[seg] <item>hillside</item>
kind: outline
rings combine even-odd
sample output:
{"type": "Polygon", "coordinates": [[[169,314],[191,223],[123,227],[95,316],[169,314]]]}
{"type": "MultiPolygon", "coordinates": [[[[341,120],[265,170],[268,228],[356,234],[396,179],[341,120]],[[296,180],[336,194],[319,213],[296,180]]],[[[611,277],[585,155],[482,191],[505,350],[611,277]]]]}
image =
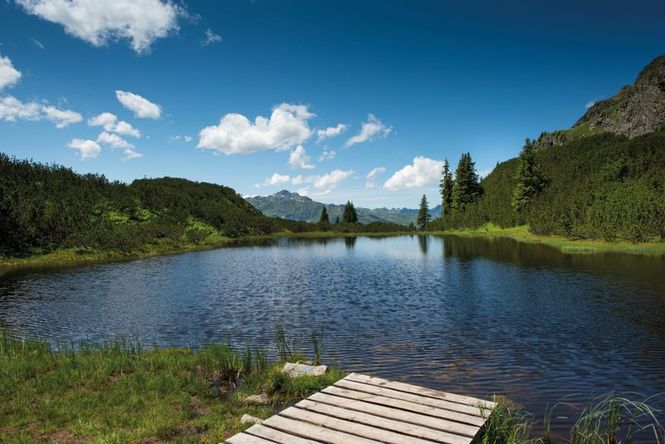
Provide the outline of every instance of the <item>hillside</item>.
{"type": "Polygon", "coordinates": [[[641,71],[633,84],[625,86],[612,98],[596,102],[570,129],[541,134],[536,142],[541,147],[556,146],[579,138],[606,132],[631,138],[650,133],[665,125],[665,54],[656,58],[641,71]]]}
{"type": "Polygon", "coordinates": [[[500,163],[481,183],[483,195],[463,212],[453,212],[432,222],[432,229],[475,228],[487,223],[493,223],[505,227],[527,224],[533,233],[547,235],[554,234],[574,238],[641,241],[662,241],[665,237],[665,118],[665,55],[651,62],[638,77],[636,83],[624,88],[615,96],[592,107],[571,129],[543,135],[536,143],[535,158],[546,180],[546,186],[533,200],[527,209],[518,213],[513,210],[511,202],[518,162],[517,158],[500,163]]]}
{"type": "MultiPolygon", "coordinates": [[[[248,202],[267,216],[307,222],[317,222],[325,205],[331,221],[333,221],[338,217],[342,218],[345,204],[325,204],[315,201],[308,197],[283,190],[268,196],[256,196],[246,198],[248,202]]],[[[369,209],[356,207],[360,223],[367,223],[377,222],[386,223],[392,223],[407,225],[416,221],[417,209],[399,208],[390,209],[386,208],[369,209]]],[[[438,217],[441,212],[441,206],[439,205],[429,210],[433,217],[438,217]]]]}
{"type": "Polygon", "coordinates": [[[405,231],[400,225],[377,222],[366,224],[314,224],[265,216],[229,187],[177,178],[140,179],[128,184],[108,181],[104,176],[92,174],[78,174],[65,167],[15,159],[0,152],[0,257],[16,258],[45,254],[60,250],[72,250],[81,256],[110,252],[125,254],[147,252],[154,254],[166,251],[181,251],[200,244],[216,245],[228,238],[287,232],[296,233],[326,231],[338,233],[379,233],[405,231]]]}
{"type": "Polygon", "coordinates": [[[97,250],[134,251],[148,244],[165,243],[197,243],[212,235],[232,237],[249,234],[265,234],[285,228],[290,222],[273,220],[264,216],[229,187],[172,178],[135,180],[131,185],[110,181],[99,175],[80,175],[65,167],[40,164],[12,158],[0,153],[0,256],[25,256],[44,253],[63,248],[80,248],[97,250]]]}

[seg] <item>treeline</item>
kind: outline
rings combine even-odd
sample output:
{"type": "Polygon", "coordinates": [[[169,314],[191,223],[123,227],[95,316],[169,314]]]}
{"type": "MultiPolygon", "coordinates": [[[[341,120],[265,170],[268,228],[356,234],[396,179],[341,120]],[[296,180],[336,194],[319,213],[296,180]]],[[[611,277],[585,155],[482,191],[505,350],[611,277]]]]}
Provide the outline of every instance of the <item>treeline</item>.
{"type": "Polygon", "coordinates": [[[126,252],[138,251],[150,244],[164,244],[176,246],[183,243],[200,243],[212,236],[239,237],[249,235],[261,235],[287,231],[296,233],[326,230],[345,232],[399,231],[404,227],[391,224],[375,224],[361,225],[356,223],[314,224],[266,217],[229,187],[174,178],[148,179],[137,180],[130,184],[109,181],[104,176],[91,174],[82,175],[62,166],[41,164],[25,160],[19,160],[0,153],[0,256],[25,256],[45,253],[64,248],[126,252]]]}
{"type": "Polygon", "coordinates": [[[662,241],[665,237],[665,129],[631,139],[606,133],[576,140],[560,146],[538,149],[528,140],[520,157],[498,164],[492,173],[478,183],[469,154],[464,155],[460,162],[465,176],[459,176],[459,165],[455,179],[444,169],[441,189],[444,208],[443,216],[428,225],[428,229],[439,230],[462,228],[475,228],[491,222],[502,227],[509,227],[527,224],[533,233],[548,235],[560,235],[572,238],[642,241],[662,241]],[[464,186],[458,185],[458,176],[465,182],[464,186]]]}

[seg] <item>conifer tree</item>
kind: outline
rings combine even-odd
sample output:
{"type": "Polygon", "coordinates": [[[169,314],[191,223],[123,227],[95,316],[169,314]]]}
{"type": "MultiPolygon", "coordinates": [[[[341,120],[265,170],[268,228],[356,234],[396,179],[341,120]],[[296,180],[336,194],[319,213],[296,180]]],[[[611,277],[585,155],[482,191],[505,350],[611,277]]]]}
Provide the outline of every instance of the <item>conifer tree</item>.
{"type": "Polygon", "coordinates": [[[464,211],[467,206],[477,200],[483,192],[480,186],[478,176],[475,170],[475,164],[471,158],[470,153],[464,153],[461,157],[456,170],[454,184],[452,190],[452,209],[459,211],[464,211]]]}
{"type": "Polygon", "coordinates": [[[357,213],[354,206],[352,202],[349,201],[348,200],[344,210],[343,218],[343,222],[346,223],[354,223],[358,222],[358,218],[357,213]]]}
{"type": "Polygon", "coordinates": [[[337,216],[336,216],[335,220],[335,224],[339,224],[340,223],[340,219],[339,215],[337,216]]]}
{"type": "Polygon", "coordinates": [[[319,223],[328,224],[329,224],[329,216],[326,207],[324,206],[321,213],[319,223]]]}
{"type": "Polygon", "coordinates": [[[448,214],[452,208],[452,192],[454,183],[447,159],[445,159],[444,162],[441,181],[440,182],[440,191],[442,198],[442,208],[441,215],[448,214]]]}
{"type": "Polygon", "coordinates": [[[511,203],[514,210],[519,212],[525,209],[531,201],[544,187],[546,183],[540,167],[535,158],[535,145],[528,139],[526,139],[525,145],[519,157],[519,162],[515,177],[515,185],[513,192],[511,203]]]}
{"type": "Polygon", "coordinates": [[[427,223],[431,220],[431,216],[429,210],[427,199],[425,195],[423,195],[421,200],[419,209],[416,221],[416,226],[419,231],[425,230],[427,223]]]}

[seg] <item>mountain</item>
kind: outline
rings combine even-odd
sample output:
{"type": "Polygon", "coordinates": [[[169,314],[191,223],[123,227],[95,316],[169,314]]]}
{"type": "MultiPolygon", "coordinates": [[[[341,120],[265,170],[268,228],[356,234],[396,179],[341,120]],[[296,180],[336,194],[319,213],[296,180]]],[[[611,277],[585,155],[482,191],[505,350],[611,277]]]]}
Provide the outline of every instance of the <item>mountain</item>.
{"type": "MultiPolygon", "coordinates": [[[[332,222],[338,217],[342,218],[345,204],[325,204],[315,201],[308,197],[283,190],[268,196],[258,196],[246,198],[248,202],[264,214],[268,216],[299,221],[314,222],[318,221],[324,205],[332,222]]],[[[382,222],[387,223],[395,223],[405,225],[416,221],[417,209],[399,208],[385,208],[369,209],[356,207],[360,223],[382,222]]],[[[433,217],[438,217],[441,212],[441,206],[439,205],[429,210],[433,217]]]]}
{"type": "Polygon", "coordinates": [[[570,129],[548,133],[543,133],[537,141],[538,145],[542,147],[561,145],[566,142],[588,136],[605,132],[632,138],[653,132],[665,124],[665,54],[656,58],[642,70],[633,84],[625,86],[614,96],[608,99],[599,101],[589,108],[585,114],[570,129]]]}
{"type": "Polygon", "coordinates": [[[519,159],[515,158],[501,163],[481,182],[484,195],[462,212],[454,212],[433,222],[434,229],[475,228],[490,222],[505,227],[527,224],[533,233],[548,235],[559,235],[571,238],[641,241],[665,241],[665,55],[648,64],[639,75],[635,84],[625,87],[616,95],[591,107],[571,129],[544,134],[536,142],[535,159],[546,180],[546,187],[534,197],[525,211],[517,212],[512,209],[511,201],[519,159]]]}

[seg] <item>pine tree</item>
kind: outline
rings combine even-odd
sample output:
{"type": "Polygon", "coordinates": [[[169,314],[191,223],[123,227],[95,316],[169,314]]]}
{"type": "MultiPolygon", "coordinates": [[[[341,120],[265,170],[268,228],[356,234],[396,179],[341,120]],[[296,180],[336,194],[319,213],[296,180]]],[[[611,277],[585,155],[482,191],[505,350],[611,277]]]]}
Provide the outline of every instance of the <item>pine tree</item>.
{"type": "Polygon", "coordinates": [[[447,159],[445,159],[444,162],[441,181],[440,182],[440,190],[442,198],[442,208],[441,215],[448,214],[452,208],[452,192],[454,183],[447,159]]]}
{"type": "Polygon", "coordinates": [[[354,223],[358,222],[358,218],[357,213],[354,206],[352,202],[349,201],[348,200],[344,210],[343,218],[343,222],[346,223],[354,223]]]}
{"type": "Polygon", "coordinates": [[[339,215],[337,216],[336,216],[335,220],[335,224],[339,224],[340,223],[340,219],[339,215]]]}
{"type": "Polygon", "coordinates": [[[325,224],[329,224],[329,216],[326,207],[324,206],[321,212],[319,223],[325,224]]]}
{"type": "Polygon", "coordinates": [[[425,230],[427,223],[431,220],[431,216],[429,210],[427,199],[425,195],[423,195],[421,201],[416,221],[416,226],[419,231],[425,230]]]}
{"type": "Polygon", "coordinates": [[[455,210],[460,211],[464,211],[467,206],[477,200],[483,192],[480,186],[478,176],[475,170],[475,164],[471,158],[470,153],[464,153],[461,157],[456,170],[454,184],[452,190],[452,203],[451,207],[455,210]]]}
{"type": "Polygon", "coordinates": [[[525,145],[519,157],[519,162],[515,177],[515,185],[513,192],[511,203],[514,210],[518,212],[526,208],[534,197],[543,189],[546,184],[540,166],[536,161],[534,144],[528,139],[526,139],[525,145]]]}

